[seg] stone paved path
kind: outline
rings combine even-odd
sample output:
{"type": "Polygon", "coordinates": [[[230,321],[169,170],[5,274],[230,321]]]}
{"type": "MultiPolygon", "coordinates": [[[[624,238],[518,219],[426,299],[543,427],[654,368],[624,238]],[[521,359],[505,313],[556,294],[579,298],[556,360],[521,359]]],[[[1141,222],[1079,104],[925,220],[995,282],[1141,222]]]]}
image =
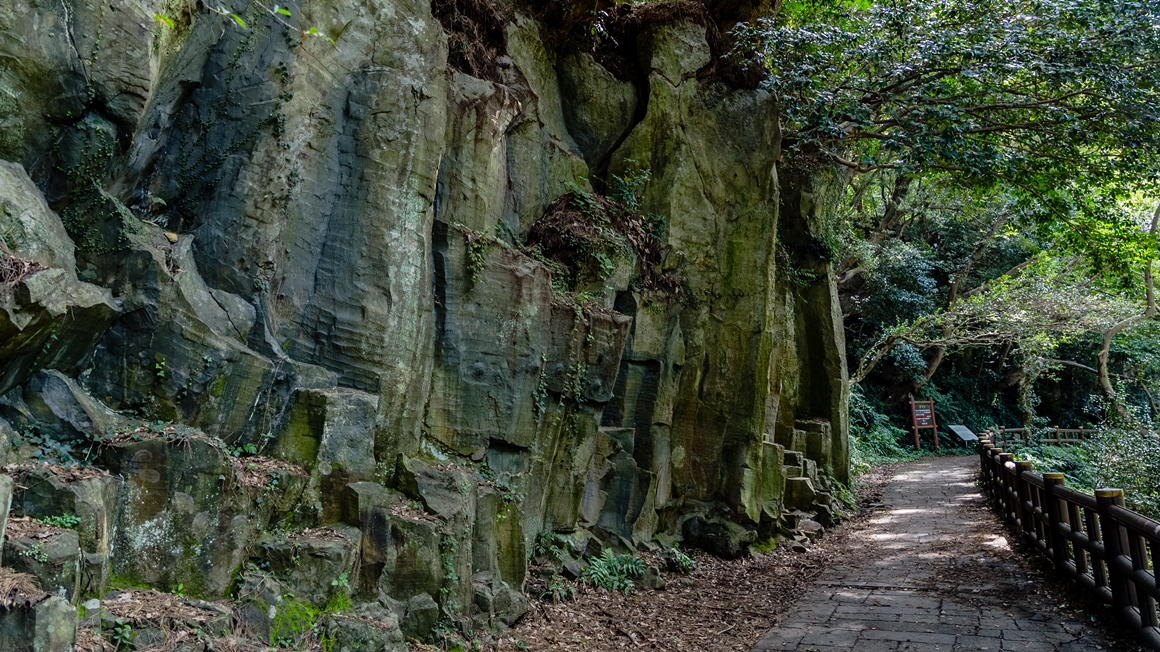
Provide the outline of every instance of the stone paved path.
{"type": "Polygon", "coordinates": [[[1072,651],[1113,649],[1098,631],[1047,607],[1034,582],[1019,567],[996,518],[987,511],[974,484],[979,460],[971,456],[926,459],[901,467],[886,489],[880,508],[852,538],[851,554],[820,577],[795,606],[758,644],[755,651],[808,651],[981,650],[1072,651]]]}

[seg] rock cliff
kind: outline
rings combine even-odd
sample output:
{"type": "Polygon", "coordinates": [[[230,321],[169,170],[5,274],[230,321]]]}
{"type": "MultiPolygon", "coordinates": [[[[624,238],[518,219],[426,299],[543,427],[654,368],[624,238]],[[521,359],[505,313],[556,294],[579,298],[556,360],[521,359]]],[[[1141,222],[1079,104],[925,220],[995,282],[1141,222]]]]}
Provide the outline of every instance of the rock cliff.
{"type": "Polygon", "coordinates": [[[756,9],[745,3],[666,3],[604,12],[468,3],[392,0],[291,2],[288,16],[257,4],[234,3],[237,21],[190,0],[10,1],[0,8],[0,256],[0,453],[15,477],[14,516],[77,515],[77,534],[51,562],[36,563],[11,536],[3,555],[75,602],[128,586],[238,599],[254,631],[276,638],[287,622],[266,615],[287,596],[321,610],[343,592],[350,617],[331,616],[331,635],[355,639],[370,620],[421,639],[441,617],[471,628],[508,625],[522,613],[528,561],[549,541],[577,560],[605,549],[644,549],[675,540],[734,557],[755,540],[794,535],[802,518],[832,524],[834,482],[848,481],[844,344],[833,276],[817,244],[828,200],[825,175],[778,175],[780,137],[776,101],[724,58],[722,30],[756,9]],[[576,39],[571,14],[606,17],[607,36],[576,39]]]}

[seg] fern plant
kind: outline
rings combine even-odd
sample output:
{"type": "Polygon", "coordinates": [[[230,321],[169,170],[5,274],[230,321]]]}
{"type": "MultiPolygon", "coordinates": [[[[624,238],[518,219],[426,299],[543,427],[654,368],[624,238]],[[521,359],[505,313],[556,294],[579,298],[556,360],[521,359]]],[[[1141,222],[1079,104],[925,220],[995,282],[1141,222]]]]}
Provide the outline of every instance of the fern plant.
{"type": "Polygon", "coordinates": [[[638,577],[644,574],[645,568],[643,561],[632,555],[618,555],[606,548],[601,555],[590,560],[581,575],[581,580],[589,583],[598,588],[603,588],[614,592],[619,591],[627,595],[634,588],[632,577],[638,577]]]}
{"type": "Polygon", "coordinates": [[[682,551],[678,549],[678,544],[674,543],[672,547],[664,550],[661,554],[661,556],[669,570],[686,574],[692,572],[696,567],[696,562],[682,551]]]}

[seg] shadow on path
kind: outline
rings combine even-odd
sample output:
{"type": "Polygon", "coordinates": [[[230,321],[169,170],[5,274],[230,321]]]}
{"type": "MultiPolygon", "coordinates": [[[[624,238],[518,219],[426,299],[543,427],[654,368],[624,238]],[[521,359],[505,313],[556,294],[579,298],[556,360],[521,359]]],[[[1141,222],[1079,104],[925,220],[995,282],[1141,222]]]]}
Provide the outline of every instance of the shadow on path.
{"type": "Polygon", "coordinates": [[[766,634],[754,648],[758,652],[790,650],[799,651],[989,650],[1062,651],[1115,650],[1098,631],[1043,605],[1045,599],[1016,561],[996,517],[987,510],[975,484],[979,461],[973,457],[930,458],[902,466],[887,487],[878,510],[859,531],[850,534],[850,554],[820,576],[778,626],[766,634]]]}

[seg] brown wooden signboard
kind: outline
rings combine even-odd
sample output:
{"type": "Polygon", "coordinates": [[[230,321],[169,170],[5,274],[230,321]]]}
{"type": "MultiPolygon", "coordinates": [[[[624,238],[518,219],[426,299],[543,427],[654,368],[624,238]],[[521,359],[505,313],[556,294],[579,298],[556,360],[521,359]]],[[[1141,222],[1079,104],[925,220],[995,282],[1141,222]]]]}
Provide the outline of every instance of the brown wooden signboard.
{"type": "Polygon", "coordinates": [[[914,436],[915,450],[921,450],[920,431],[928,429],[933,432],[934,448],[939,451],[938,430],[937,421],[935,416],[933,400],[916,400],[910,395],[910,404],[912,416],[912,428],[914,436]]]}

